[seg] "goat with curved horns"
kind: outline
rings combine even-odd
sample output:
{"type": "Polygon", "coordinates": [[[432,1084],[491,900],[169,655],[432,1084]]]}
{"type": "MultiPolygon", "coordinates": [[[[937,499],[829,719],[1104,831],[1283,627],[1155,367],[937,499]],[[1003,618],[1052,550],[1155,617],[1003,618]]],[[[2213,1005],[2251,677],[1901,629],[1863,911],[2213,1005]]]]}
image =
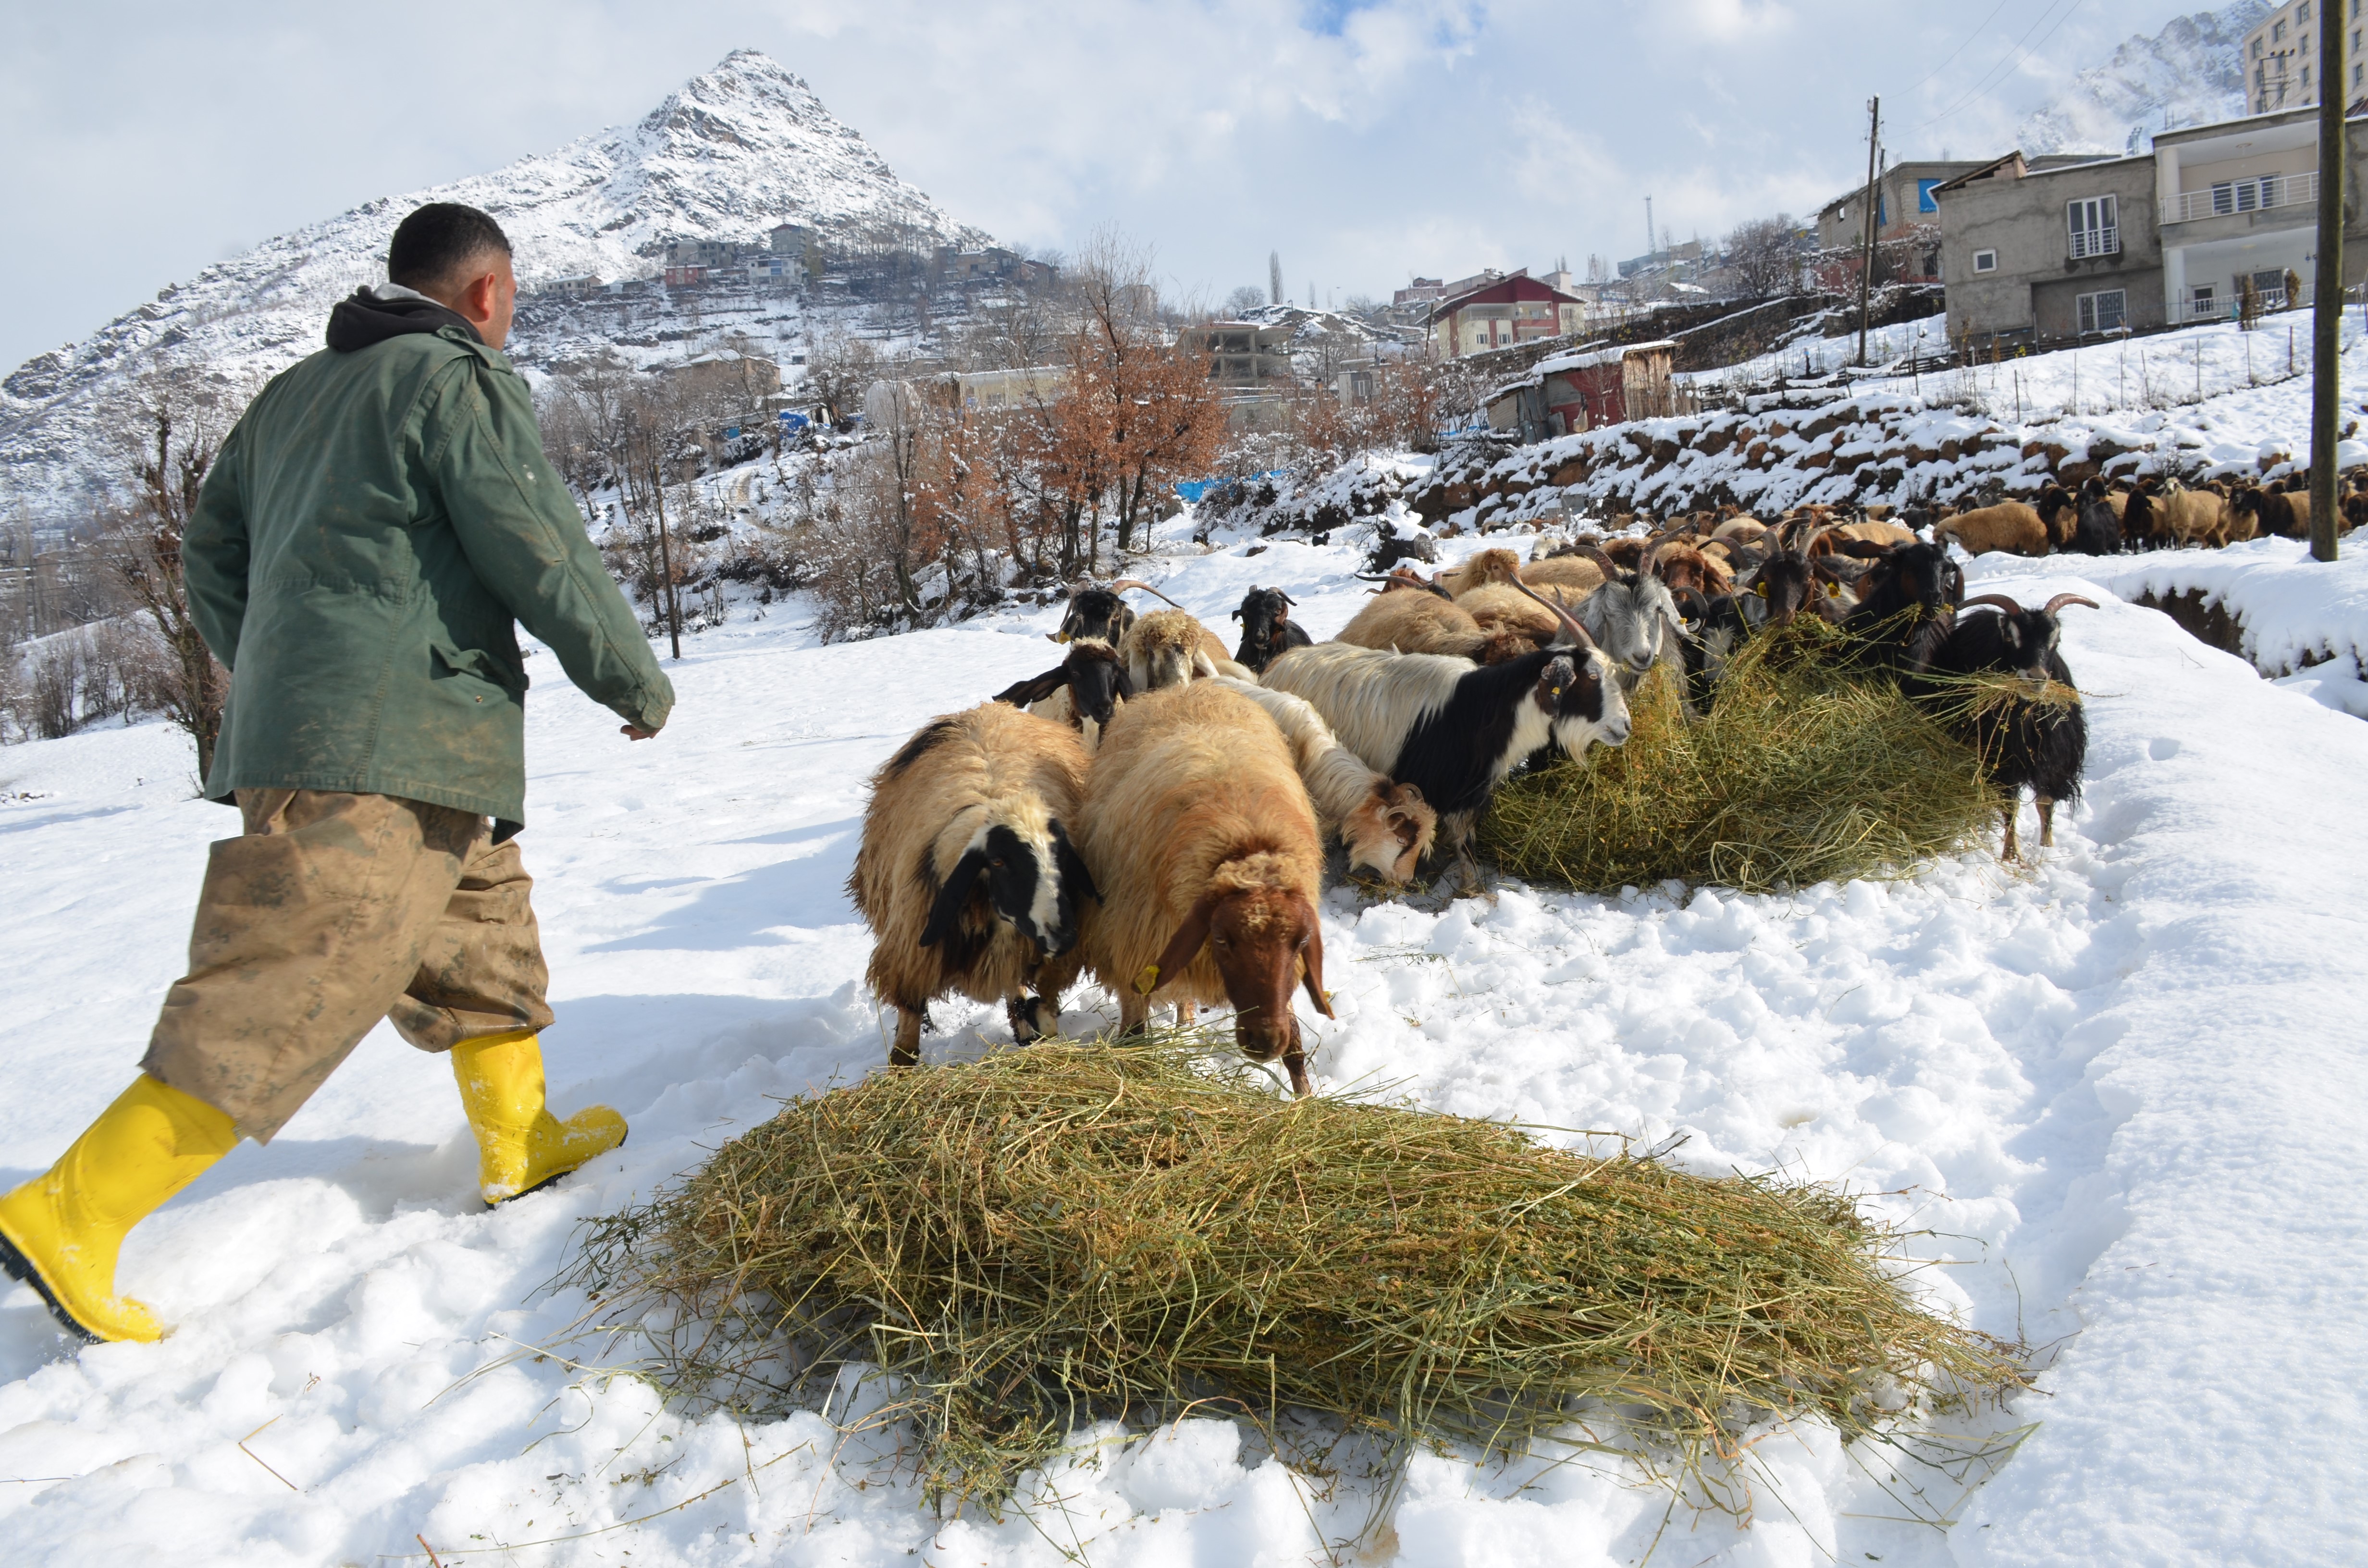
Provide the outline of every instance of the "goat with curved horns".
{"type": "Polygon", "coordinates": [[[1465,864],[1467,881],[1477,881],[1467,845],[1473,824],[1502,779],[1520,763],[1552,742],[1577,758],[1592,744],[1622,744],[1630,732],[1629,711],[1611,662],[1570,612],[1551,605],[1564,631],[1561,638],[1546,648],[1487,666],[1450,655],[1394,653],[1336,642],[1291,651],[1270,665],[1261,683],[1307,699],[1348,748],[1382,775],[1417,788],[1440,818],[1441,835],[1465,864]]]}
{"type": "MultiPolygon", "coordinates": [[[[2083,785],[2087,735],[2085,714],[2077,698],[2067,702],[2013,696],[1999,701],[1979,703],[1952,714],[1952,724],[1975,745],[1993,782],[2009,791],[2002,856],[2010,859],[2018,857],[2017,819],[2022,788],[2031,787],[2039,812],[2042,847],[2053,846],[2053,807],[2077,799],[2083,785]]],[[[1929,665],[1932,676],[2011,673],[2035,684],[2052,682],[2077,690],[2071,672],[2058,651],[2060,609],[2074,605],[2098,609],[2097,602],[2078,594],[2056,594],[2043,608],[2032,609],[2005,596],[1985,595],[1967,599],[1929,665]],[[1997,616],[1963,614],[1978,607],[1998,609],[1997,616]]],[[[1953,694],[1936,687],[1935,700],[1949,701],[1953,694]]]]}

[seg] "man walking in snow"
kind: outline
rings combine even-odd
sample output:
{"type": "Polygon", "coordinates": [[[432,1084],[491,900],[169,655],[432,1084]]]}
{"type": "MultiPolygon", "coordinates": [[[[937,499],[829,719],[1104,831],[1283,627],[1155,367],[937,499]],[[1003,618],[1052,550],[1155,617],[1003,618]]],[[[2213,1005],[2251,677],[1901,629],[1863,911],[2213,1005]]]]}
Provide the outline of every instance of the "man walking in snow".
{"type": "Polygon", "coordinates": [[[545,1108],[538,1032],[552,1023],[545,968],[516,835],[524,819],[522,623],[552,650],[570,679],[645,740],[666,722],[674,693],[543,453],[528,388],[502,355],[517,294],[507,239],[491,217],[440,202],[415,210],[392,236],[388,284],[360,290],[331,313],[326,347],[272,381],[223,442],[183,542],[185,576],[196,620],[232,683],[206,793],[241,810],[244,835],[213,844],[193,928],[189,972],[169,989],[138,1078],[47,1173],[0,1198],[0,1265],[38,1290],[65,1325],[90,1340],[156,1340],[164,1330],[143,1304],[114,1292],[116,1256],[132,1227],[247,1136],[266,1143],[382,1017],[420,1050],[449,1053],[480,1153],[480,1194],[493,1205],[557,1178],[624,1141],[623,1119],[601,1106],[560,1121],[545,1108]]]}

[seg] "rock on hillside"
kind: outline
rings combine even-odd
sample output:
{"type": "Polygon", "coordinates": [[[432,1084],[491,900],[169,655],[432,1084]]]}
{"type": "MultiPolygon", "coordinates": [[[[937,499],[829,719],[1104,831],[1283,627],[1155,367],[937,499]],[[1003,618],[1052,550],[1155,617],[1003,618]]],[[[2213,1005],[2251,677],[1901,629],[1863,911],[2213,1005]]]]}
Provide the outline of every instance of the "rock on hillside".
{"type": "Polygon", "coordinates": [[[2238,117],[2244,112],[2244,79],[2239,52],[2244,36],[2271,8],[2263,0],[2240,0],[2219,10],[2176,17],[2153,37],[2133,37],[2120,46],[2105,65],[2082,71],[2057,101],[2026,118],[2018,131],[2018,145],[2025,153],[2123,153],[2134,127],[2148,133],[2171,126],[2200,124],[2238,117]]]}
{"type": "Polygon", "coordinates": [[[758,242],[774,224],[792,220],[832,238],[892,228],[930,243],[982,245],[988,236],[959,224],[894,173],[857,131],[837,120],[805,83],[760,52],[742,50],[687,84],[643,119],[450,185],[381,199],[272,240],[162,292],[84,340],[34,358],[0,382],[0,471],[18,495],[66,502],[79,486],[95,410],[112,388],[156,351],[168,349],[234,374],[275,372],[317,347],[328,306],[360,283],[379,278],[386,241],[402,216],[425,200],[460,200],[494,213],[516,244],[521,285],[592,272],[608,280],[654,276],[666,245],[689,238],[758,242]]]}

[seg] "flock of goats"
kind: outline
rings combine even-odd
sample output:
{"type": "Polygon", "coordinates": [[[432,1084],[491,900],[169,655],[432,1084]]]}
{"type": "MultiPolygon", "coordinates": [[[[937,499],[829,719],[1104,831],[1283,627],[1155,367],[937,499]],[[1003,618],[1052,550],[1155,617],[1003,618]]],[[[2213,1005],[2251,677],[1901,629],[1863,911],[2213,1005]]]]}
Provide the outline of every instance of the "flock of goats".
{"type": "MultiPolygon", "coordinates": [[[[2094,601],[2062,594],[2035,610],[1997,595],[1969,598],[1945,544],[1882,517],[1840,520],[1820,506],[1767,524],[1748,517],[1703,517],[1652,537],[1593,538],[1519,554],[1489,548],[1429,579],[1399,566],[1334,641],[1314,643],[1279,587],[1249,590],[1235,650],[1180,607],[1137,616],[1121,596],[1141,582],[1077,588],[1055,640],[1067,647],[1060,665],[974,708],[929,720],[875,773],[849,892],[876,939],[867,981],[897,1017],[891,1063],[915,1064],[929,1002],[951,993],[1004,1005],[1018,1041],[1056,1033],[1063,992],[1088,971],[1120,1000],[1121,1029],[1141,1029],[1154,1004],[1233,1006],[1236,1041],[1252,1060],[1282,1062],[1295,1093],[1308,1088],[1292,992],[1329,1017],[1317,908],[1327,835],[1338,837],[1351,870],[1403,882],[1435,846],[1471,869],[1470,833],[1499,783],[1534,755],[1622,744],[1631,731],[1627,695],[1656,665],[1670,666],[1691,713],[1709,703],[1745,638],[1810,614],[1832,623],[1850,661],[1941,710],[1950,681],[2007,676],[2011,688],[2059,693],[1951,710],[2011,803],[2031,786],[2049,845],[2053,804],[2079,791],[2086,725],[2058,647],[2058,611],[2094,601]]],[[[2004,853],[2016,855],[2014,805],[2008,805],[2004,853]]]]}

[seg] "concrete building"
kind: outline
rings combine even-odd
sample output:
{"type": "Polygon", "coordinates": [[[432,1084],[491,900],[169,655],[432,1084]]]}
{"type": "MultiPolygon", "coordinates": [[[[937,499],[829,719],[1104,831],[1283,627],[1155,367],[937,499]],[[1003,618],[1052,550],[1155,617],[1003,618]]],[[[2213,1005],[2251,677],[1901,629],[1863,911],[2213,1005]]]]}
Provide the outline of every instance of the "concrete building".
{"type": "Polygon", "coordinates": [[[1953,340],[2017,337],[2046,340],[2160,325],[2167,320],[2161,250],[2156,226],[2156,160],[2152,155],[2090,161],[2041,170],[2015,153],[1934,188],[1941,221],[1941,276],[1946,280],[1949,332],[1953,340]]]}
{"type": "Polygon", "coordinates": [[[1440,358],[1454,358],[1532,339],[1571,335],[1581,329],[1587,310],[1585,301],[1530,277],[1525,269],[1440,300],[1432,308],[1428,324],[1431,344],[1440,358]]]}
{"type": "MultiPolygon", "coordinates": [[[[2264,16],[2259,25],[2246,35],[2241,46],[2247,107],[2256,115],[2320,103],[2326,85],[2318,60],[2321,0],[2290,0],[2264,16]]],[[[2348,79],[2339,89],[2348,104],[2368,97],[2368,58],[2363,58],[2362,0],[2323,0],[2348,6],[2347,28],[2348,79]]]]}
{"type": "MultiPolygon", "coordinates": [[[[2300,108],[2243,119],[2157,133],[2149,154],[2045,168],[2016,153],[1938,188],[1952,338],[2049,340],[2227,317],[2248,282],[2270,310],[2308,302],[2314,276],[2318,187],[2317,112],[2300,108]],[[2288,298],[2287,275],[2300,279],[2302,299],[2288,298]]],[[[2355,242],[2368,238],[2355,171],[2346,204],[2346,285],[2368,272],[2368,256],[2355,242]]],[[[2349,167],[2368,153],[2368,119],[2347,120],[2349,167]]]]}
{"type": "Polygon", "coordinates": [[[1228,321],[1209,323],[1185,329],[1178,342],[1186,352],[1206,354],[1211,359],[1210,379],[1231,390],[1273,390],[1287,386],[1293,377],[1290,350],[1292,325],[1228,321]]]}

